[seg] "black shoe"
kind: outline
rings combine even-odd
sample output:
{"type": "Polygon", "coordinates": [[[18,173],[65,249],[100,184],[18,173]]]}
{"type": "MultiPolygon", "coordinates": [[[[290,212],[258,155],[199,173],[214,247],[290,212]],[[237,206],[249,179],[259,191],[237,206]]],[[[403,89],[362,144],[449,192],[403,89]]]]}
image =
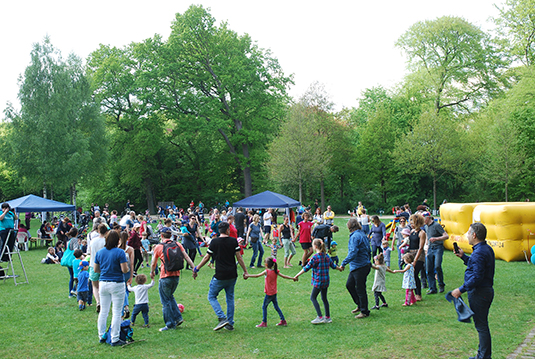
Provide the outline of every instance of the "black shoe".
{"type": "Polygon", "coordinates": [[[426,294],[428,295],[437,294],[437,291],[429,290],[426,294]]]}
{"type": "Polygon", "coordinates": [[[176,327],[180,326],[184,321],[182,318],[181,320],[180,320],[176,322],[176,327]]]}
{"type": "Polygon", "coordinates": [[[221,329],[230,323],[228,321],[226,318],[220,318],[219,321],[218,325],[212,330],[217,331],[221,329]]]}
{"type": "Polygon", "coordinates": [[[99,342],[101,344],[105,344],[107,339],[104,337],[100,339],[99,342]]]}
{"type": "Polygon", "coordinates": [[[230,324],[228,324],[224,326],[225,329],[229,331],[233,331],[234,329],[234,327],[230,324]]]}
{"type": "Polygon", "coordinates": [[[298,263],[299,266],[302,266],[302,262],[301,259],[298,263]]]}
{"type": "Polygon", "coordinates": [[[123,340],[120,339],[115,342],[111,343],[111,346],[122,346],[127,344],[127,342],[123,340]]]}
{"type": "Polygon", "coordinates": [[[383,305],[382,303],[380,307],[386,307],[387,309],[388,305],[387,303],[383,303],[383,305]]]}
{"type": "Polygon", "coordinates": [[[439,286],[439,291],[437,292],[442,293],[445,291],[445,287],[443,286],[439,286]]]}
{"type": "Polygon", "coordinates": [[[372,307],[371,310],[375,310],[373,309],[378,310],[380,309],[380,307],[376,305],[372,307]]]}

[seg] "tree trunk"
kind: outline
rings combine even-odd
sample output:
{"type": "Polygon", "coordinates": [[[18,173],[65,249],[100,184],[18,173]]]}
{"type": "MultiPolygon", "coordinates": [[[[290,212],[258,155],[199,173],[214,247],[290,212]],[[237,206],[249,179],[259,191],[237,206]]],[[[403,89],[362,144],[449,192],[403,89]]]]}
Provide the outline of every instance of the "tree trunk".
{"type": "Polygon", "coordinates": [[[345,177],[346,176],[342,175],[340,177],[340,197],[341,201],[343,201],[344,195],[344,181],[345,177]]]}
{"type": "Polygon", "coordinates": [[[325,210],[325,202],[324,185],[324,181],[322,177],[320,180],[321,202],[321,209],[323,213],[325,210]]]}
{"type": "Polygon", "coordinates": [[[245,158],[245,167],[243,168],[244,182],[244,194],[246,198],[252,195],[252,182],[251,175],[250,162],[248,145],[243,143],[242,148],[243,155],[245,158]]]}
{"type": "Polygon", "coordinates": [[[299,177],[299,182],[298,180],[299,188],[299,202],[302,203],[302,180],[300,175],[299,177]]]}
{"type": "Polygon", "coordinates": [[[71,190],[73,192],[71,193],[72,197],[71,196],[72,203],[75,207],[76,210],[76,201],[77,197],[76,190],[76,186],[74,183],[71,190]]]}
{"type": "Polygon", "coordinates": [[[505,184],[505,202],[508,202],[508,181],[506,181],[505,184]]]}
{"type": "Polygon", "coordinates": [[[436,213],[436,205],[437,201],[436,192],[436,175],[433,175],[433,215],[437,214],[436,213]]]}
{"type": "Polygon", "coordinates": [[[155,214],[155,196],[152,181],[148,176],[146,179],[145,177],[145,189],[146,193],[147,207],[149,211],[151,214],[155,214]]]}
{"type": "Polygon", "coordinates": [[[43,182],[43,198],[45,198],[46,200],[47,196],[46,182],[43,182]]]}

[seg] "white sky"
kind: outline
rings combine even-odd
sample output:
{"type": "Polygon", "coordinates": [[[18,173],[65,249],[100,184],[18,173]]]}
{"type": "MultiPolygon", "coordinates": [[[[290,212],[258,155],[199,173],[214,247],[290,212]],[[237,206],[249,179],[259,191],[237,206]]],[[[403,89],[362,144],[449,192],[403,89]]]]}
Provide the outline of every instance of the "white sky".
{"type": "Polygon", "coordinates": [[[183,13],[192,3],[211,8],[211,15],[218,21],[228,21],[229,28],[241,34],[247,33],[263,48],[269,48],[278,59],[286,74],[294,74],[295,85],[290,90],[291,96],[300,97],[312,82],[318,81],[324,84],[337,108],[357,106],[357,99],[364,89],[379,85],[389,88],[401,81],[405,73],[405,61],[399,49],[395,48],[394,43],[413,23],[446,15],[460,16],[486,30],[493,27],[486,19],[499,15],[493,4],[502,0],[378,0],[374,1],[350,0],[284,0],[259,1],[251,0],[144,0],[99,0],[87,1],[43,0],[3,0],[2,5],[2,19],[0,23],[0,34],[2,53],[0,57],[0,118],[9,100],[18,110],[18,78],[29,64],[32,45],[49,35],[54,46],[61,51],[64,58],[71,52],[84,59],[102,43],[119,47],[151,37],[157,33],[167,38],[175,12],[183,13]]]}

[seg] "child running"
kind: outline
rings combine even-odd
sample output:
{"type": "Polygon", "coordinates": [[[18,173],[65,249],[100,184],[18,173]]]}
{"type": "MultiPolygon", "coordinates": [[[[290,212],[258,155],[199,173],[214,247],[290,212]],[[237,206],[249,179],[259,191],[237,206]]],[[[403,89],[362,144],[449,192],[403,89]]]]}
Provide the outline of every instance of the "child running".
{"type": "Polygon", "coordinates": [[[135,293],[135,303],[132,315],[132,325],[135,325],[135,321],[138,314],[141,312],[144,320],[143,328],[149,328],[149,315],[148,317],[149,310],[148,301],[149,303],[148,294],[148,290],[155,285],[152,279],[150,284],[145,284],[148,278],[143,274],[139,274],[135,279],[137,286],[133,287],[129,285],[127,287],[128,291],[135,293]]]}
{"type": "Polygon", "coordinates": [[[279,276],[286,279],[297,280],[292,277],[281,274],[278,270],[276,260],[269,256],[265,261],[265,270],[258,274],[253,275],[249,274],[245,277],[259,278],[257,277],[265,276],[265,296],[262,309],[263,311],[263,317],[262,322],[255,327],[260,328],[267,327],[267,308],[270,302],[272,302],[275,309],[279,315],[280,321],[276,326],[287,326],[287,323],[277,301],[277,277],[279,276]]]}
{"type": "Polygon", "coordinates": [[[298,277],[312,268],[312,283],[313,289],[310,297],[318,316],[310,322],[313,324],[333,323],[330,314],[329,303],[327,297],[327,292],[330,280],[329,273],[329,267],[342,271],[340,267],[335,265],[331,258],[326,253],[325,245],[321,239],[315,238],[312,244],[316,253],[310,259],[309,261],[303,268],[294,278],[297,281],[298,277]],[[323,317],[317,298],[319,293],[321,293],[321,297],[324,305],[325,313],[325,317],[323,317]]]}
{"type": "Polygon", "coordinates": [[[372,289],[374,292],[375,302],[375,306],[370,309],[378,310],[382,307],[389,307],[382,293],[386,291],[386,271],[393,273],[395,273],[385,265],[383,253],[379,253],[378,255],[374,257],[374,263],[376,264],[371,267],[376,270],[374,279],[374,283],[372,289]],[[379,305],[380,299],[384,304],[379,305]]]}
{"type": "Polygon", "coordinates": [[[416,283],[414,277],[414,268],[412,264],[414,260],[414,255],[411,253],[405,253],[402,258],[406,264],[403,270],[394,270],[393,273],[404,273],[402,288],[406,289],[406,295],[405,302],[402,306],[410,306],[416,303],[416,298],[414,292],[415,287],[416,289],[416,283]]]}

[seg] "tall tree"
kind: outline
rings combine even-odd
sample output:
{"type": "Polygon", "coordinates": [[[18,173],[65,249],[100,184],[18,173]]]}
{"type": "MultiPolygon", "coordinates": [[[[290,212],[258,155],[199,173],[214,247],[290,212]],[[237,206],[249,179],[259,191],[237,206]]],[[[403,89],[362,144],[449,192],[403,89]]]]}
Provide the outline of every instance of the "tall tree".
{"type": "Polygon", "coordinates": [[[85,76],[80,58],[70,54],[66,61],[62,59],[60,52],[54,48],[47,37],[42,44],[35,44],[31,53],[31,63],[20,78],[19,98],[21,102],[21,110],[19,114],[10,106],[7,111],[8,127],[7,144],[11,149],[7,162],[17,171],[18,175],[25,183],[26,187],[32,190],[43,188],[43,195],[47,196],[47,189],[61,190],[71,187],[74,196],[76,184],[93,176],[99,176],[98,167],[92,165],[97,162],[101,164],[106,160],[104,125],[97,106],[93,100],[89,83],[85,76]]]}
{"type": "Polygon", "coordinates": [[[504,83],[504,79],[501,71],[507,64],[497,51],[495,45],[490,36],[477,27],[463,19],[456,17],[446,16],[430,21],[418,22],[411,26],[406,33],[399,38],[396,45],[404,51],[409,61],[409,67],[413,72],[407,79],[416,86],[424,90],[428,100],[432,105],[436,114],[448,108],[458,111],[469,111],[476,108],[501,92],[504,83]]]}
{"type": "Polygon", "coordinates": [[[502,186],[505,202],[509,201],[509,186],[520,174],[524,166],[524,161],[525,157],[519,136],[519,130],[511,120],[509,110],[503,106],[503,101],[502,103],[487,111],[493,122],[487,131],[485,153],[483,160],[483,165],[485,177],[489,182],[498,184],[502,186]]]}
{"type": "Polygon", "coordinates": [[[269,51],[261,49],[247,34],[241,36],[229,29],[226,23],[216,26],[215,20],[208,11],[201,6],[192,6],[183,14],[177,14],[172,26],[172,31],[167,43],[158,46],[157,70],[152,73],[154,81],[150,87],[154,91],[150,94],[160,108],[164,109],[167,117],[184,123],[204,122],[204,128],[217,132],[224,140],[232,157],[243,174],[243,192],[246,197],[252,194],[252,176],[251,169],[259,166],[252,161],[262,157],[254,152],[263,153],[278,127],[287,102],[286,90],[292,79],[285,77],[277,60],[269,51]]]}
{"type": "Polygon", "coordinates": [[[430,113],[424,113],[410,131],[397,142],[394,152],[394,157],[400,168],[404,167],[407,173],[424,174],[431,176],[433,185],[433,207],[436,211],[437,205],[437,182],[445,173],[458,174],[462,173],[466,158],[464,148],[464,131],[458,124],[445,116],[439,116],[432,112],[430,113]]]}
{"type": "Polygon", "coordinates": [[[498,29],[502,36],[508,40],[510,44],[509,49],[512,54],[526,65],[535,65],[535,0],[506,0],[504,7],[498,8],[501,16],[494,19],[495,23],[499,26],[498,29]]]}

